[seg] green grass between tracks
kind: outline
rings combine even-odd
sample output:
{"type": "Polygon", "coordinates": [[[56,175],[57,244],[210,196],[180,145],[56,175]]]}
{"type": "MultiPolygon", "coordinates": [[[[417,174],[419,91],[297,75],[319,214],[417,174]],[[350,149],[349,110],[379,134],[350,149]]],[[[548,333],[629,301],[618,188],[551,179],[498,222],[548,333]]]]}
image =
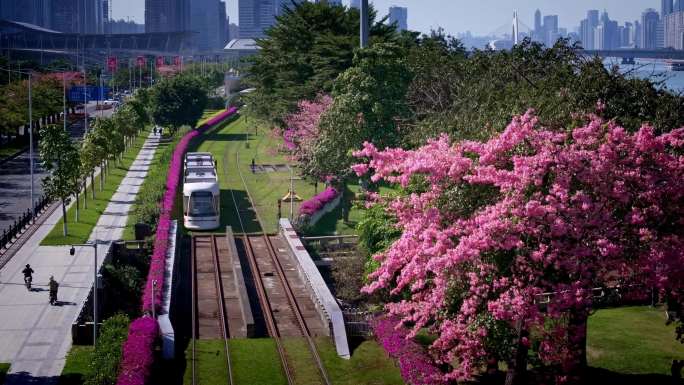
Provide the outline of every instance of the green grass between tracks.
{"type": "MultiPolygon", "coordinates": [[[[265,231],[276,232],[277,228],[278,210],[277,201],[288,193],[290,186],[290,171],[283,171],[252,173],[251,166],[252,158],[257,165],[266,164],[292,164],[286,156],[278,151],[283,141],[268,130],[258,126],[253,121],[241,117],[232,123],[204,135],[191,147],[190,151],[207,151],[212,153],[218,161],[218,168],[221,190],[221,216],[222,226],[231,225],[236,231],[240,230],[231,195],[234,195],[238,202],[247,233],[261,230],[255,219],[254,213],[246,197],[246,193],[236,166],[237,155],[239,155],[239,166],[262,222],[265,231]]],[[[341,209],[329,213],[320,229],[321,233],[351,234],[355,231],[354,226],[360,215],[353,210],[350,215],[350,224],[345,224],[341,219],[341,209]]],[[[294,189],[301,198],[308,199],[315,195],[316,191],[314,184],[301,178],[295,170],[294,189]]],[[[288,217],[290,212],[290,203],[283,202],[281,210],[282,217],[288,217]]],[[[296,217],[299,207],[299,203],[295,202],[293,212],[296,217]]],[[[318,193],[325,187],[321,182],[318,186],[318,193]]]]}
{"type": "MultiPolygon", "coordinates": [[[[375,341],[365,341],[355,349],[350,361],[338,357],[334,346],[328,338],[322,337],[315,341],[320,356],[332,385],[399,385],[404,384],[398,368],[375,341]]],[[[229,345],[235,385],[283,385],[288,384],[283,374],[274,339],[262,338],[260,339],[231,339],[229,345]]],[[[197,340],[197,369],[199,385],[221,385],[227,383],[227,375],[223,340],[197,340]]],[[[297,385],[322,384],[317,368],[311,363],[311,355],[305,340],[300,338],[284,338],[284,343],[288,359],[293,371],[297,385]]],[[[188,385],[192,384],[191,345],[186,351],[187,364],[183,384],[188,385]]]]}
{"type": "Polygon", "coordinates": [[[90,364],[93,351],[93,346],[72,346],[67,356],[65,365],[59,378],[58,385],[79,385],[83,384],[86,374],[90,373],[91,369],[90,364]]]}
{"type": "MultiPolygon", "coordinates": [[[[282,371],[274,340],[263,337],[263,339],[238,339],[230,340],[229,345],[231,360],[233,367],[234,384],[285,385],[287,382],[282,371]]],[[[196,366],[198,385],[222,385],[227,383],[227,374],[223,340],[197,340],[196,353],[196,366]]],[[[192,384],[192,347],[190,344],[186,351],[187,364],[183,383],[187,385],[192,384]]]]}
{"type": "Polygon", "coordinates": [[[41,245],[68,245],[76,243],[86,243],[100,217],[105,210],[115,192],[126,175],[130,167],[140,151],[148,135],[148,131],[143,131],[135,140],[133,146],[126,150],[122,159],[121,165],[117,166],[115,161],[111,163],[110,170],[105,180],[102,192],[99,188],[99,175],[95,179],[96,199],[92,200],[91,186],[88,190],[88,209],[84,209],[83,204],[83,194],[79,195],[80,200],[79,221],[75,222],[76,207],[74,204],[67,212],[68,235],[63,237],[63,218],[58,221],[47,236],[42,240],[41,245]]]}
{"type": "Polygon", "coordinates": [[[600,309],[589,318],[588,331],[588,362],[590,366],[604,369],[624,374],[670,374],[670,366],[673,359],[684,359],[684,345],[675,340],[675,325],[666,326],[664,310],[646,306],[600,309]]]}

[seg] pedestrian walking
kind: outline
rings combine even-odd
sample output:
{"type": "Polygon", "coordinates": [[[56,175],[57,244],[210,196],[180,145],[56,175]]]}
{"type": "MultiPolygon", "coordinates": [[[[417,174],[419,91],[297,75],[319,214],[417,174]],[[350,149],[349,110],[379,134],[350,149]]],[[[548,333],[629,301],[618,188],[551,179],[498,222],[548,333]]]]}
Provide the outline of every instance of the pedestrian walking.
{"type": "Polygon", "coordinates": [[[57,297],[58,289],[59,285],[54,278],[54,276],[50,276],[49,285],[49,303],[54,306],[57,302],[57,297]]]}

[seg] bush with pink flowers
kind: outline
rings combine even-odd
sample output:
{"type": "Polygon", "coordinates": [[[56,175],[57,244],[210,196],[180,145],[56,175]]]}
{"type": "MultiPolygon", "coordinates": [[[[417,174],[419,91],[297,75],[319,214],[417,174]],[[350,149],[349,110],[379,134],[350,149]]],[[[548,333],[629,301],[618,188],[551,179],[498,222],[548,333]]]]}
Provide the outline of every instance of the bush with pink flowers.
{"type": "Polygon", "coordinates": [[[647,123],[636,132],[630,132],[614,122],[592,115],[576,126],[561,130],[543,126],[533,110],[524,115],[515,117],[502,133],[485,142],[466,141],[454,142],[445,134],[414,150],[379,149],[369,142],[355,155],[368,161],[353,167],[359,175],[370,173],[371,180],[400,184],[408,193],[380,201],[397,223],[402,235],[385,250],[374,256],[380,267],[369,274],[364,293],[389,292],[387,311],[411,327],[412,335],[426,328],[437,338],[430,347],[436,361],[454,364],[444,380],[467,380],[476,375],[492,356],[515,365],[513,347],[529,349],[528,332],[535,338],[533,355],[542,365],[559,368],[558,380],[582,371],[587,319],[593,308],[593,287],[619,284],[654,288],[681,300],[684,294],[684,127],[660,135],[647,123]],[[546,293],[554,293],[547,304],[542,306],[546,293]]]}
{"type": "Polygon", "coordinates": [[[303,202],[300,206],[300,215],[306,215],[311,216],[323,208],[327,204],[331,202],[336,199],[339,193],[336,189],[332,187],[328,187],[323,191],[312,198],[303,202]]]}
{"type": "Polygon", "coordinates": [[[159,332],[157,321],[151,317],[143,317],[135,320],[130,324],[128,337],[122,348],[122,353],[121,369],[117,381],[117,385],[137,385],[144,384],[146,380],[149,376],[154,357],[153,353],[155,341],[159,332]]]}
{"type": "Polygon", "coordinates": [[[390,356],[398,361],[402,377],[409,385],[440,385],[445,384],[442,373],[432,362],[432,358],[427,354],[424,348],[408,337],[409,333],[404,327],[400,325],[399,319],[395,317],[382,317],[375,320],[372,324],[374,333],[378,341],[384,349],[390,356]]]}
{"type": "MultiPolygon", "coordinates": [[[[183,157],[191,140],[206,130],[222,122],[236,112],[237,108],[231,108],[214,117],[201,126],[185,135],[175,148],[169,169],[165,191],[160,207],[160,215],[156,231],[155,239],[148,276],[143,294],[143,312],[148,313],[152,312],[153,304],[157,314],[161,310],[162,296],[166,266],[166,259],[169,243],[169,230],[171,226],[172,214],[175,199],[180,182],[183,161],[183,157]],[[153,286],[156,281],[156,287],[153,286]]],[[[158,332],[156,320],[147,316],[136,320],[131,325],[128,338],[124,346],[121,368],[117,385],[142,385],[146,383],[153,360],[153,345],[158,332]]]]}

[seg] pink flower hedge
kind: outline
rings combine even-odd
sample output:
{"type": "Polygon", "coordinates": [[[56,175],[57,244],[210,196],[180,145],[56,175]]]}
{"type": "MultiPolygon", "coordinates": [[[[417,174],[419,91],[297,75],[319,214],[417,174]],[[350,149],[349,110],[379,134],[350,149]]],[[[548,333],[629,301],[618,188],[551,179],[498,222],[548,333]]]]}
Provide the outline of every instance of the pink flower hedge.
{"type": "Polygon", "coordinates": [[[432,359],[426,354],[425,349],[408,337],[409,333],[406,329],[399,325],[399,319],[391,317],[383,317],[375,320],[373,324],[374,333],[378,341],[389,355],[398,361],[402,377],[408,384],[415,385],[440,385],[444,384],[443,375],[437,367],[432,364],[432,359]]]}
{"type": "Polygon", "coordinates": [[[123,346],[122,353],[121,369],[117,381],[117,385],[133,385],[144,384],[149,376],[154,359],[153,352],[154,344],[159,332],[157,321],[153,318],[149,317],[143,317],[135,320],[130,324],[128,337],[123,346]]]}
{"type": "MultiPolygon", "coordinates": [[[[154,308],[157,313],[161,311],[162,295],[166,266],[166,259],[169,243],[169,232],[174,202],[180,182],[180,176],[182,169],[183,157],[191,140],[207,129],[215,126],[234,114],[238,110],[233,107],[214,117],[201,126],[183,136],[174,151],[170,166],[164,195],[160,207],[160,215],[155,236],[155,240],[146,284],[143,294],[143,312],[150,313],[152,309],[152,299],[154,295],[154,308]],[[153,284],[156,280],[156,287],[153,291],[153,284]]],[[[120,375],[117,382],[118,385],[144,385],[148,376],[153,359],[141,360],[141,358],[152,357],[154,337],[150,340],[144,331],[148,331],[144,325],[151,321],[155,326],[154,338],[157,334],[156,321],[148,317],[144,317],[134,321],[131,326],[128,338],[124,346],[120,375]],[[133,328],[139,323],[140,327],[133,328]]]]}
{"type": "Polygon", "coordinates": [[[323,208],[327,204],[333,201],[339,194],[337,190],[331,187],[328,187],[323,191],[312,198],[302,203],[299,210],[301,215],[312,215],[323,208]]]}

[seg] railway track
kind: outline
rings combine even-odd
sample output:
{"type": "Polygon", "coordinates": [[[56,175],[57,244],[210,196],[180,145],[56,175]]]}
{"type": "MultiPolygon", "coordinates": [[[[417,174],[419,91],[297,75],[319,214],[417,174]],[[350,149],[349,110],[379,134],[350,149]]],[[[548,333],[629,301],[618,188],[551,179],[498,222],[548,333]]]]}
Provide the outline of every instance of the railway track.
{"type": "MultiPolygon", "coordinates": [[[[243,235],[242,239],[247,258],[252,272],[259,302],[261,306],[269,335],[274,339],[288,384],[295,385],[295,377],[292,366],[288,359],[282,336],[298,336],[305,339],[311,355],[311,360],[318,370],[322,384],[327,385],[331,384],[315,345],[312,334],[293,289],[287,278],[286,272],[279,258],[271,238],[263,231],[246,235],[239,205],[232,190],[231,195],[243,235]]],[[[257,222],[262,223],[239,166],[239,154],[236,154],[236,166],[249,201],[253,209],[257,222]]]]}
{"type": "Polygon", "coordinates": [[[233,385],[232,370],[228,340],[230,336],[226,313],[226,304],[221,273],[220,252],[216,235],[194,235],[192,239],[191,254],[192,296],[193,300],[192,313],[192,385],[201,385],[197,368],[197,339],[203,338],[208,339],[222,339],[226,361],[226,366],[228,385],[233,385]]]}

